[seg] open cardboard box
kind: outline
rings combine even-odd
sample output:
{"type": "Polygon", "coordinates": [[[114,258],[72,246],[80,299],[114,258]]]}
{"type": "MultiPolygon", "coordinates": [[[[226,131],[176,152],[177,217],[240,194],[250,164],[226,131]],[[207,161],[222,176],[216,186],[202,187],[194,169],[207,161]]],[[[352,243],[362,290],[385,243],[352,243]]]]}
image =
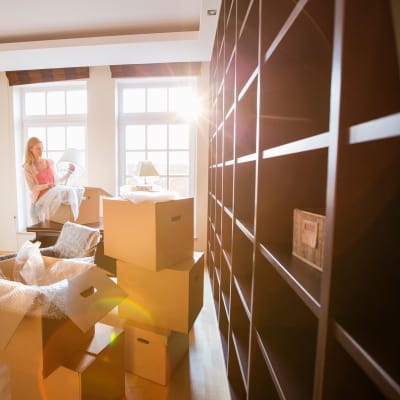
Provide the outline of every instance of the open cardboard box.
{"type": "Polygon", "coordinates": [[[100,188],[94,187],[85,187],[84,196],[80,205],[79,209],[79,213],[77,218],[75,221],[72,211],[71,206],[62,204],[54,214],[49,219],[54,222],[63,224],[67,221],[75,222],[80,224],[84,224],[97,223],[100,221],[101,211],[101,199],[103,196],[108,197],[112,195],[100,188]]]}
{"type": "MultiPolygon", "coordinates": [[[[93,337],[95,323],[103,317],[117,305],[127,295],[101,269],[93,265],[88,268],[86,264],[83,270],[63,281],[60,290],[64,290],[65,306],[61,313],[63,317],[56,319],[52,319],[43,315],[40,305],[34,306],[35,297],[25,304],[21,304],[19,311],[6,309],[1,305],[2,287],[7,284],[14,284],[14,282],[0,279],[0,317],[1,321],[0,340],[0,362],[7,364],[11,375],[11,391],[14,398],[20,398],[41,399],[41,381],[62,364],[63,360],[72,353],[86,347],[93,337]],[[25,381],[21,386],[21,379],[25,381]],[[17,397],[26,395],[29,397],[17,397]]],[[[0,269],[7,278],[12,278],[15,262],[15,258],[0,261],[0,269]]],[[[67,260],[61,260],[47,257],[43,257],[45,268],[50,269],[59,261],[69,262],[67,260]]],[[[28,285],[15,282],[17,288],[16,292],[31,289],[28,285]]],[[[24,300],[31,298],[27,296],[24,300]]]]}
{"type": "Polygon", "coordinates": [[[70,355],[70,356],[60,367],[44,380],[44,387],[47,400],[83,400],[87,399],[110,400],[120,400],[124,398],[125,392],[124,344],[124,329],[116,328],[99,322],[95,324],[95,335],[89,344],[83,349],[70,355]]]}

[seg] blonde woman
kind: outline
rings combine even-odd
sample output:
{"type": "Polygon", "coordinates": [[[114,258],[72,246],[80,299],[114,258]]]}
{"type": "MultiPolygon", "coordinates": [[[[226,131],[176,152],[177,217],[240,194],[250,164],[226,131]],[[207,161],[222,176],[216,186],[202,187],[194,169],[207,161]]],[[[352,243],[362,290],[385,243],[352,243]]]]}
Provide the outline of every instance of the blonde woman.
{"type": "Polygon", "coordinates": [[[25,177],[29,189],[32,204],[31,211],[32,222],[37,223],[41,220],[48,219],[50,211],[55,211],[61,203],[60,196],[55,196],[59,199],[55,203],[54,193],[51,199],[48,195],[51,191],[51,189],[56,187],[56,184],[64,184],[75,169],[74,165],[70,163],[68,172],[64,176],[60,177],[56,176],[54,164],[53,160],[42,157],[43,151],[43,143],[38,137],[31,137],[26,144],[24,162],[23,166],[25,177]],[[49,210],[49,203],[54,202],[54,207],[49,210]]]}

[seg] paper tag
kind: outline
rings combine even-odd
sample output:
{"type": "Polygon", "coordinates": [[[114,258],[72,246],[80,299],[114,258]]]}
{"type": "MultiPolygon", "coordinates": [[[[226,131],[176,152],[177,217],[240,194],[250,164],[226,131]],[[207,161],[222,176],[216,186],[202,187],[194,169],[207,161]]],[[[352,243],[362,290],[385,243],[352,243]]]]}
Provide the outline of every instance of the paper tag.
{"type": "Polygon", "coordinates": [[[318,232],[318,222],[314,222],[309,220],[304,220],[302,221],[301,230],[301,240],[303,244],[308,246],[312,248],[316,248],[317,246],[318,232]]]}

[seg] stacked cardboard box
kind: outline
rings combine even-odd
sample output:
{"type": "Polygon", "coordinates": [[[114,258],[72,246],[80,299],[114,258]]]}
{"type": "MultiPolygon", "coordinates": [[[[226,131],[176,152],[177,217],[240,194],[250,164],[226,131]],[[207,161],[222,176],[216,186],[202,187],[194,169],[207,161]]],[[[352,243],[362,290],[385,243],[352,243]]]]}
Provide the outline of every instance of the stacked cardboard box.
{"type": "Polygon", "coordinates": [[[193,251],[194,226],[193,198],[153,202],[134,203],[128,200],[116,198],[104,198],[103,203],[104,227],[104,251],[106,255],[116,259],[116,277],[118,284],[129,296],[118,306],[118,315],[125,322],[126,342],[125,349],[126,369],[135,374],[163,385],[167,384],[172,371],[188,350],[189,342],[188,335],[203,305],[203,287],[204,257],[203,253],[193,251]]]}

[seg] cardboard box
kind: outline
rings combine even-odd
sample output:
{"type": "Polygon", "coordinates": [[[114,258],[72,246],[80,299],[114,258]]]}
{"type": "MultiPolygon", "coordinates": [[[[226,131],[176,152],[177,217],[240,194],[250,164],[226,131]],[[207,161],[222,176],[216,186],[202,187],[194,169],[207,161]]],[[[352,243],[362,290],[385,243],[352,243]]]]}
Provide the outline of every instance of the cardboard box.
{"type": "Polygon", "coordinates": [[[294,210],[293,229],[293,248],[292,253],[306,263],[322,271],[322,264],[324,251],[325,235],[325,216],[313,212],[296,209],[294,210]]]}
{"type": "Polygon", "coordinates": [[[93,187],[85,187],[84,197],[80,205],[78,218],[75,221],[70,205],[61,205],[56,212],[50,218],[51,221],[62,224],[68,221],[75,222],[80,224],[84,224],[97,223],[100,221],[100,204],[102,196],[112,196],[102,189],[93,187]]]}
{"type": "MultiPolygon", "coordinates": [[[[18,312],[9,310],[0,305],[0,318],[1,322],[0,339],[0,361],[8,365],[11,376],[11,387],[12,397],[16,399],[28,398],[33,400],[42,398],[41,380],[55,370],[71,353],[86,346],[93,339],[93,325],[119,303],[126,294],[118,286],[109,279],[105,272],[94,266],[82,272],[55,284],[59,289],[66,304],[58,319],[49,318],[45,313],[40,304],[33,306],[40,298],[35,295],[36,291],[29,286],[8,281],[12,285],[16,284],[17,290],[12,294],[18,307],[18,312]],[[22,291],[28,290],[28,296],[22,298],[18,293],[22,291]],[[35,293],[33,297],[29,297],[31,293],[35,293]]],[[[0,269],[8,278],[12,278],[12,273],[15,263],[15,259],[8,259],[0,262],[0,269]]],[[[43,256],[46,268],[50,269],[59,260],[43,256]]],[[[0,281],[0,292],[5,283],[0,281]]]]}
{"type": "Polygon", "coordinates": [[[117,283],[129,296],[118,305],[118,312],[120,317],[138,323],[183,333],[188,333],[201,309],[203,304],[204,255],[200,252],[194,252],[192,258],[170,268],[157,272],[147,270],[143,268],[138,268],[122,261],[117,261],[117,283]]]}
{"type": "Polygon", "coordinates": [[[129,263],[134,266],[143,268],[153,271],[158,271],[176,264],[185,259],[190,259],[192,255],[194,246],[194,224],[193,198],[154,202],[144,202],[136,204],[130,201],[116,198],[103,198],[104,248],[105,255],[129,263]]]}
{"type": "Polygon", "coordinates": [[[134,374],[159,384],[163,385],[167,385],[173,371],[179,363],[188,352],[189,346],[189,334],[174,332],[157,328],[148,327],[137,325],[129,322],[124,325],[125,333],[125,362],[126,370],[134,374]]]}
{"type": "Polygon", "coordinates": [[[68,360],[48,377],[44,381],[44,389],[48,400],[119,400],[125,398],[125,376],[124,353],[124,331],[120,329],[99,323],[95,324],[95,334],[92,340],[86,348],[72,354],[68,360]]]}

